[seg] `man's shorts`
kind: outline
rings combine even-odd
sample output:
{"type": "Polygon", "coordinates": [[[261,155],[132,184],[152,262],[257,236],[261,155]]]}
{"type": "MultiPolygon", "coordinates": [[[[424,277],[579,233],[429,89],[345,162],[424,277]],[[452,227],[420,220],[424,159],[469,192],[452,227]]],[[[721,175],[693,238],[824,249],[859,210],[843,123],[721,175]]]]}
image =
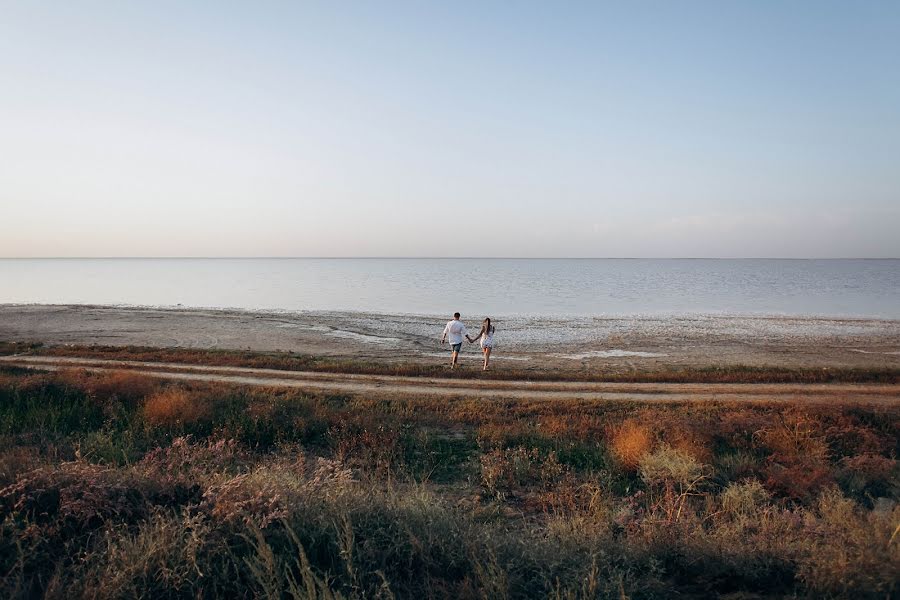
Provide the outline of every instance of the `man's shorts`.
{"type": "Polygon", "coordinates": [[[461,342],[456,344],[451,344],[451,352],[457,352],[457,353],[461,351],[462,344],[461,342]]]}

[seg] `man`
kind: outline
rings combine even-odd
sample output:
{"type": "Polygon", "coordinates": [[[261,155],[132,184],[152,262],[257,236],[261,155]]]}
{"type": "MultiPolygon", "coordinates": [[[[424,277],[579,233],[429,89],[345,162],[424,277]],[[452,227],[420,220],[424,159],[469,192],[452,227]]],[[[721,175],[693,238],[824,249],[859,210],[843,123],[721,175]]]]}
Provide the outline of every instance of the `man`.
{"type": "Polygon", "coordinates": [[[462,345],[463,339],[467,334],[466,326],[460,320],[460,313],[454,313],[453,320],[449,321],[445,326],[441,340],[441,344],[445,344],[449,335],[449,342],[451,346],[451,369],[454,369],[458,363],[458,356],[462,345]]]}

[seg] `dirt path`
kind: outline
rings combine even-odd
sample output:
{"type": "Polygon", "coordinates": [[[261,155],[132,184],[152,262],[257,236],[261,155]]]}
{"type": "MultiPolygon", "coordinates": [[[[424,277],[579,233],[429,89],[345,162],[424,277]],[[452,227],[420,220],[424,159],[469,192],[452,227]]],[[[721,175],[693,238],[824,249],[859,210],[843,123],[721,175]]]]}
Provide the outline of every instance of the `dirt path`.
{"type": "Polygon", "coordinates": [[[451,380],[432,378],[284,371],[269,369],[208,366],[186,364],[17,355],[0,357],[0,364],[48,370],[67,368],[83,368],[93,371],[128,371],[171,380],[200,381],[269,387],[286,387],[338,393],[371,393],[397,395],[460,397],[483,397],[549,400],[574,399],[658,402],[704,400],[754,402],[766,401],[822,403],[855,403],[893,405],[900,404],[900,385],[848,384],[728,384],[605,383],[451,380]]]}

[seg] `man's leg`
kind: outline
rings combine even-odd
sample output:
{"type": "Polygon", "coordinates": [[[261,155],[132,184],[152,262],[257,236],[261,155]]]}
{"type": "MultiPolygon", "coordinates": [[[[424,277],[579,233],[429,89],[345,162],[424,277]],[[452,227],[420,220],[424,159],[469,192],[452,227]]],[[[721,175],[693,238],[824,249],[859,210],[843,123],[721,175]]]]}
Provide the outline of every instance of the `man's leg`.
{"type": "Polygon", "coordinates": [[[452,353],[451,358],[451,369],[456,367],[458,358],[458,352],[454,350],[452,353]]]}

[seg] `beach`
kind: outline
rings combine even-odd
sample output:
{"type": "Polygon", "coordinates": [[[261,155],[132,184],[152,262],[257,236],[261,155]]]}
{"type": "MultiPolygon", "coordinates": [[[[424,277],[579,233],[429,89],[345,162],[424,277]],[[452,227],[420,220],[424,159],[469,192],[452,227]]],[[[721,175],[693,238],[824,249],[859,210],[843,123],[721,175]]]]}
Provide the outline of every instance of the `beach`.
{"type": "MultiPolygon", "coordinates": [[[[884,319],[715,314],[697,315],[548,318],[520,316],[495,319],[497,330],[495,357],[497,370],[506,365],[533,370],[605,370],[618,371],[736,365],[805,368],[900,367],[900,320],[884,319]]],[[[438,341],[447,316],[355,312],[234,310],[74,305],[0,305],[0,340],[35,342],[51,345],[95,345],[270,351],[381,361],[440,362],[448,355],[438,341]]],[[[462,360],[473,364],[481,360],[477,344],[463,344],[462,360]]],[[[462,316],[470,330],[476,330],[481,319],[462,316]]]]}

